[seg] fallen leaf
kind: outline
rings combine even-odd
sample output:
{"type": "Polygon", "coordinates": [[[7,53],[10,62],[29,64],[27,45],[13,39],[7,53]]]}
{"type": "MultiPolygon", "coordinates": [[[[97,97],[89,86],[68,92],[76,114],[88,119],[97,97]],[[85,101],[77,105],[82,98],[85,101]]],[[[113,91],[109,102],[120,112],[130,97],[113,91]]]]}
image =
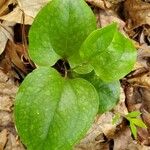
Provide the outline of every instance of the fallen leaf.
{"type": "Polygon", "coordinates": [[[126,0],[124,4],[124,7],[125,17],[127,21],[128,27],[130,29],[134,29],[145,24],[150,25],[150,4],[146,2],[144,2],[141,0],[126,0]]]}
{"type": "Polygon", "coordinates": [[[1,7],[0,12],[0,16],[6,15],[6,14],[10,12],[9,7],[11,5],[15,5],[16,4],[16,0],[6,0],[8,1],[4,0],[1,0],[0,3],[0,9],[1,7]]]}
{"type": "Polygon", "coordinates": [[[41,1],[35,0],[37,1],[33,0],[17,0],[18,2],[18,4],[21,10],[27,15],[31,17],[35,18],[35,17],[41,8],[45,6],[47,3],[51,1],[52,0],[39,0],[41,1]]]}
{"type": "Polygon", "coordinates": [[[4,130],[0,132],[0,150],[4,150],[5,145],[7,141],[7,130],[5,128],[4,130]]]}
{"type": "Polygon", "coordinates": [[[143,74],[140,76],[134,78],[128,79],[128,82],[131,84],[142,87],[150,88],[150,72],[143,74]]]}
{"type": "Polygon", "coordinates": [[[25,65],[22,60],[21,58],[24,54],[24,56],[26,55],[26,51],[24,49],[23,45],[20,44],[20,45],[13,43],[15,42],[8,41],[6,49],[6,51],[8,54],[10,58],[10,61],[24,73],[26,74],[27,72],[25,65]]]}
{"type": "Polygon", "coordinates": [[[114,145],[113,150],[149,150],[149,147],[142,145],[133,140],[131,136],[131,132],[129,128],[127,126],[124,130],[117,134],[115,138],[114,139],[114,145]]]}
{"type": "Polygon", "coordinates": [[[100,8],[105,10],[106,9],[110,8],[112,5],[110,2],[103,0],[86,0],[86,2],[90,3],[92,5],[100,8]]]}
{"type": "Polygon", "coordinates": [[[119,28],[120,31],[125,34],[124,29],[123,29],[125,26],[125,22],[120,19],[118,15],[117,17],[117,15],[114,11],[110,10],[104,11],[105,10],[100,10],[98,15],[99,15],[98,19],[99,17],[99,23],[101,26],[102,27],[106,26],[112,23],[112,22],[116,22],[118,24],[119,28]]]}
{"type": "Polygon", "coordinates": [[[8,39],[13,40],[13,32],[12,28],[14,25],[14,23],[10,23],[5,21],[6,22],[0,23],[0,38],[1,36],[0,41],[0,54],[4,51],[6,44],[8,40],[8,39]]]}
{"type": "Polygon", "coordinates": [[[9,133],[8,137],[8,141],[5,147],[5,150],[25,150],[25,149],[21,142],[17,140],[17,138],[11,133],[9,133]]]}
{"type": "Polygon", "coordinates": [[[8,125],[12,124],[13,120],[12,119],[12,114],[4,111],[0,111],[0,125],[1,127],[10,126],[8,125]]]}
{"type": "Polygon", "coordinates": [[[0,17],[1,20],[12,22],[23,24],[24,22],[24,24],[28,24],[31,25],[34,19],[33,17],[26,15],[23,11],[22,9],[21,11],[21,7],[20,9],[18,5],[13,11],[7,14],[0,17]]]}
{"type": "Polygon", "coordinates": [[[6,111],[11,112],[11,108],[13,104],[12,99],[11,97],[4,95],[5,96],[0,96],[0,111],[6,111]]]}

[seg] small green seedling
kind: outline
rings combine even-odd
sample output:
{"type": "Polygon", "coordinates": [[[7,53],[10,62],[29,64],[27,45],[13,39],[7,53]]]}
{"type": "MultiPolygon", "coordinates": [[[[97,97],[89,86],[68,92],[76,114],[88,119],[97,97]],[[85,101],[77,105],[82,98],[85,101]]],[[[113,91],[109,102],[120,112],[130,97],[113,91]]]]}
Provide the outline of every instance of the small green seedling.
{"type": "Polygon", "coordinates": [[[38,66],[35,70],[26,77],[20,87],[16,97],[14,113],[17,130],[22,142],[26,145],[29,150],[71,150],[75,144],[79,142],[83,137],[91,126],[97,113],[103,113],[113,108],[119,100],[120,88],[119,80],[131,71],[136,59],[136,51],[132,42],[118,31],[116,23],[112,23],[112,24],[100,29],[96,29],[96,20],[94,14],[84,0],[51,0],[39,13],[35,19],[29,33],[29,54],[34,63],[38,66]]]}
{"type": "Polygon", "coordinates": [[[142,114],[138,111],[135,111],[131,112],[126,115],[116,114],[112,121],[113,125],[114,124],[119,120],[121,116],[125,118],[129,121],[130,125],[129,124],[132,133],[135,139],[137,139],[137,127],[146,128],[148,127],[145,125],[145,123],[138,117],[142,114]]]}

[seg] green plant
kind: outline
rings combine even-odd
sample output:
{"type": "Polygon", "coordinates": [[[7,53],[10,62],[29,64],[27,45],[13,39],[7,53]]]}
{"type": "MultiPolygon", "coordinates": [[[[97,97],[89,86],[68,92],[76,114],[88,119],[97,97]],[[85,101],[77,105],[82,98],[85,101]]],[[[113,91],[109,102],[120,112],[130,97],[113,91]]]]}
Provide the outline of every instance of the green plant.
{"type": "Polygon", "coordinates": [[[113,125],[114,124],[119,120],[121,116],[125,118],[129,121],[129,125],[132,133],[135,139],[137,139],[137,127],[146,128],[147,128],[147,127],[143,121],[139,118],[138,117],[142,114],[138,111],[135,111],[131,112],[126,115],[116,114],[112,121],[113,125]]]}
{"type": "Polygon", "coordinates": [[[136,52],[132,42],[121,34],[117,29],[116,22],[102,29],[96,29],[96,22],[95,17],[88,5],[82,0],[53,0],[41,10],[35,19],[29,33],[29,55],[38,67],[26,77],[20,87],[16,97],[14,113],[16,126],[20,137],[29,150],[70,150],[85,134],[90,127],[97,113],[102,113],[112,109],[118,101],[120,88],[119,79],[123,77],[131,71],[136,59],[136,52]]]}

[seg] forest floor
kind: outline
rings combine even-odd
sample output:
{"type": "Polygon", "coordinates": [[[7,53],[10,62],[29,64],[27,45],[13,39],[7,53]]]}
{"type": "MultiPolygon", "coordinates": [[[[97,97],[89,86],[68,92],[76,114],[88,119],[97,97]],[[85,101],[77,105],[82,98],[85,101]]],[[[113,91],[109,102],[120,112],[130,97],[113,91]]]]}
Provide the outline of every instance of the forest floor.
{"type": "MultiPolygon", "coordinates": [[[[120,100],[117,106],[112,110],[96,118],[94,124],[85,137],[74,149],[77,150],[150,150],[150,77],[150,0],[85,0],[91,7],[97,18],[97,27],[103,27],[113,22],[117,22],[121,32],[132,39],[137,49],[138,56],[137,61],[132,71],[127,76],[120,80],[122,86],[121,91],[120,100]],[[138,137],[135,141],[129,128],[129,124],[125,119],[121,119],[114,125],[112,124],[112,120],[116,112],[125,115],[133,111],[140,111],[143,122],[147,125],[147,129],[138,128],[138,137]]],[[[20,84],[24,79],[26,75],[34,69],[34,65],[30,63],[28,55],[28,31],[37,13],[49,0],[6,0],[0,0],[0,150],[26,150],[22,143],[21,143],[17,134],[13,120],[13,109],[16,93],[20,84]]]]}

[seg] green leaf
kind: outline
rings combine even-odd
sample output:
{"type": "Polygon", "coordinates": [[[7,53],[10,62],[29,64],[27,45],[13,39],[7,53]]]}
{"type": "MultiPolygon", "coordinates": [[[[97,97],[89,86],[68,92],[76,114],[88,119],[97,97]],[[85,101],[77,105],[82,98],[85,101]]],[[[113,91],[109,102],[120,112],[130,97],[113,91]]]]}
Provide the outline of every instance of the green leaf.
{"type": "Polygon", "coordinates": [[[101,80],[98,76],[96,76],[94,72],[91,72],[91,73],[83,75],[81,75],[74,73],[74,77],[77,76],[81,77],[87,80],[94,85],[95,89],[96,89],[99,96],[99,113],[103,113],[108,111],[112,109],[117,103],[119,101],[120,91],[120,85],[119,81],[115,81],[110,83],[106,83],[101,80]]]}
{"type": "Polygon", "coordinates": [[[106,82],[110,82],[116,80],[117,80],[123,77],[128,73],[130,72],[134,65],[136,60],[136,53],[135,48],[130,40],[128,39],[119,32],[118,33],[117,27],[115,23],[112,24],[99,30],[97,30],[92,32],[84,42],[80,49],[80,54],[82,58],[83,60],[84,58],[84,63],[88,63],[92,65],[96,73],[102,80],[106,82]]]}
{"type": "Polygon", "coordinates": [[[129,113],[125,116],[133,118],[137,117],[141,115],[141,112],[137,111],[134,111],[129,113]]]}
{"type": "Polygon", "coordinates": [[[93,69],[93,67],[89,64],[81,64],[84,62],[78,53],[74,55],[68,59],[71,69],[75,72],[79,74],[86,74],[90,73],[93,69]]]}
{"type": "Polygon", "coordinates": [[[137,129],[135,125],[131,122],[130,123],[130,128],[133,135],[136,140],[137,138],[137,129]]]}
{"type": "Polygon", "coordinates": [[[63,58],[65,59],[76,53],[78,53],[80,47],[83,42],[92,31],[96,29],[96,20],[94,15],[90,8],[86,3],[84,0],[54,0],[51,2],[42,9],[35,19],[35,20],[30,30],[29,37],[29,44],[30,42],[29,48],[29,52],[30,56],[34,62],[35,61],[38,65],[53,65],[58,59],[58,58],[57,54],[63,58]]]}
{"type": "Polygon", "coordinates": [[[147,128],[147,127],[144,122],[140,119],[133,118],[131,119],[130,117],[130,121],[132,121],[132,123],[139,127],[143,128],[147,128]]]}
{"type": "Polygon", "coordinates": [[[47,149],[55,150],[59,149],[64,150],[71,150],[74,144],[78,142],[84,135],[87,131],[91,125],[98,110],[98,96],[96,91],[94,87],[90,83],[83,79],[63,79],[56,70],[44,67],[40,67],[42,68],[37,69],[27,76],[20,87],[16,97],[15,106],[15,121],[18,132],[23,142],[29,150],[49,150],[47,149]]]}

